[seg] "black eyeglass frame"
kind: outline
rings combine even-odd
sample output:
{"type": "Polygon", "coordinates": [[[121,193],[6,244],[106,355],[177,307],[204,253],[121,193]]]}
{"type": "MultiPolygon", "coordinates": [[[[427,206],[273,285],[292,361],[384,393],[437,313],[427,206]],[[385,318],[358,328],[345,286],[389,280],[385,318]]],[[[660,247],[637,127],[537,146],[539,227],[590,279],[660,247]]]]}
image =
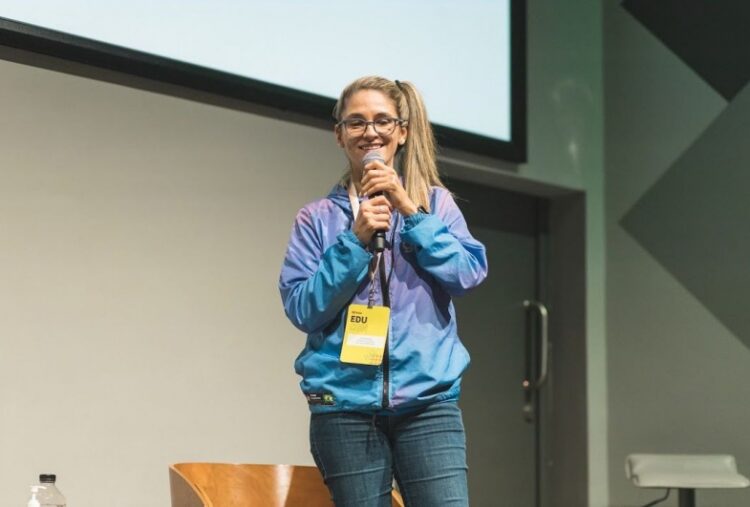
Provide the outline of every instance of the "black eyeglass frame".
{"type": "Polygon", "coordinates": [[[341,120],[334,125],[338,128],[342,126],[349,132],[349,122],[355,121],[364,123],[364,128],[361,133],[363,135],[371,124],[375,132],[381,135],[391,135],[397,126],[403,127],[408,120],[396,117],[382,117],[375,120],[365,120],[361,118],[350,118],[341,120]],[[377,127],[377,122],[385,119],[392,120],[393,122],[391,130],[388,132],[380,132],[377,127]]]}

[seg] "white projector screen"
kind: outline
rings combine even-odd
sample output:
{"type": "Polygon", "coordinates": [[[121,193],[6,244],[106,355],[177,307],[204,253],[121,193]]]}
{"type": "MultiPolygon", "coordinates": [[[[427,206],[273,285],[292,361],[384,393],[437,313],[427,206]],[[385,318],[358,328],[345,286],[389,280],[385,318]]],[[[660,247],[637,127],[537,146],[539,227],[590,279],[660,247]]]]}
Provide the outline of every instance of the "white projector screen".
{"type": "Polygon", "coordinates": [[[135,0],[117,2],[85,0],[53,1],[0,0],[0,17],[33,28],[83,40],[89,47],[92,42],[145,54],[333,100],[347,83],[359,76],[373,74],[414,82],[424,95],[432,122],[463,139],[479,139],[500,146],[518,142],[518,130],[512,127],[522,119],[512,117],[520,108],[513,108],[513,37],[512,0],[426,0],[409,2],[390,0],[348,2],[344,0],[308,1],[255,1],[135,0]]]}

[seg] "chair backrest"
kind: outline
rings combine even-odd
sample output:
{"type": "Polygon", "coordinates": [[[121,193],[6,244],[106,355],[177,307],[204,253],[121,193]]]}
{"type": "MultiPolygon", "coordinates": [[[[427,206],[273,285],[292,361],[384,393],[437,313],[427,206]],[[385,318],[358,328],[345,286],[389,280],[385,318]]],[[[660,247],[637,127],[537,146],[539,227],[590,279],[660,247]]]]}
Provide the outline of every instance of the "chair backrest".
{"type": "MultiPolygon", "coordinates": [[[[317,468],[313,466],[203,463],[181,463],[170,466],[170,483],[172,507],[333,507],[329,492],[317,468]]],[[[392,503],[393,507],[404,507],[399,493],[394,490],[392,503]]]]}

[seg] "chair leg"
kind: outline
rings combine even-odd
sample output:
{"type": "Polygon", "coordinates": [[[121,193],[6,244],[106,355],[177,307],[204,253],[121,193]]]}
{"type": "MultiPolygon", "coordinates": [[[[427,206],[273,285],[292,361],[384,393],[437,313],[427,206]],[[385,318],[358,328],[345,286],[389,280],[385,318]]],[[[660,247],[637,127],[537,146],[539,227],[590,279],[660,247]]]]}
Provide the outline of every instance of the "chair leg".
{"type": "Polygon", "coordinates": [[[695,493],[695,489],[678,489],[678,507],[696,507],[695,493]]]}

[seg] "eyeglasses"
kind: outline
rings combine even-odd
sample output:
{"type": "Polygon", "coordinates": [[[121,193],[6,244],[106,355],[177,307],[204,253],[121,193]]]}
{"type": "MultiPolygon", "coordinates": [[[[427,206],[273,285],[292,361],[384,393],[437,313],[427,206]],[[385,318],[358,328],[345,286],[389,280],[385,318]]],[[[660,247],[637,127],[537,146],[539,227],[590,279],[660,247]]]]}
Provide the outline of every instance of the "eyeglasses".
{"type": "Polygon", "coordinates": [[[338,127],[344,124],[347,133],[354,136],[361,135],[365,133],[369,125],[372,125],[376,133],[382,135],[390,135],[395,129],[396,125],[402,126],[405,122],[403,119],[390,117],[383,117],[375,120],[369,121],[359,118],[353,118],[342,120],[335,125],[338,127]]]}

